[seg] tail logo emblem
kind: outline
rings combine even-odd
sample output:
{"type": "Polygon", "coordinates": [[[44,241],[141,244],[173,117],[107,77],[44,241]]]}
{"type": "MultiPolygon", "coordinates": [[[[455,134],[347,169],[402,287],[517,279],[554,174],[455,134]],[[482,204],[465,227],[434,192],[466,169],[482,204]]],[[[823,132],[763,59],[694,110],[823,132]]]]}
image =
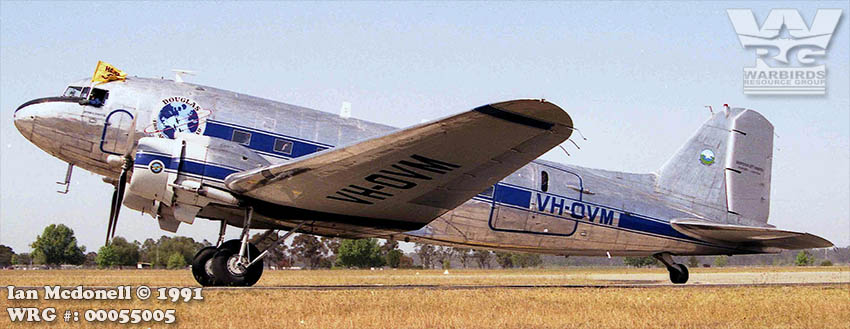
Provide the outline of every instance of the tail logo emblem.
{"type": "Polygon", "coordinates": [[[708,166],[712,165],[715,161],[715,155],[713,151],[709,149],[704,149],[700,154],[700,162],[705,165],[708,166]]]}

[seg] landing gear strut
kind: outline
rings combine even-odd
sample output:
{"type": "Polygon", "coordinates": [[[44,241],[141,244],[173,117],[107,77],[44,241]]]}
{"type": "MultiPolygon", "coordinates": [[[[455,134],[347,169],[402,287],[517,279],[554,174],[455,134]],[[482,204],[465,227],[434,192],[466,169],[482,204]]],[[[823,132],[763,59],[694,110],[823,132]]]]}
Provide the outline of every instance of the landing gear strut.
{"type": "Polygon", "coordinates": [[[198,252],[192,262],[192,272],[197,282],[203,286],[250,286],[256,283],[261,277],[264,266],[263,258],[268,254],[268,250],[283,242],[304,224],[300,224],[278,239],[261,253],[255,245],[249,242],[249,231],[253,214],[253,208],[248,207],[246,211],[242,232],[239,239],[224,241],[224,236],[227,223],[222,221],[216,247],[205,247],[198,252]]]}
{"type": "Polygon", "coordinates": [[[687,282],[689,277],[688,269],[685,265],[674,262],[670,253],[662,253],[654,254],[653,257],[659,260],[666,266],[669,273],[671,282],[675,284],[683,284],[687,282]]]}
{"type": "Polygon", "coordinates": [[[251,263],[252,257],[257,258],[259,252],[253,244],[248,243],[246,239],[240,240],[235,239],[225,242],[220,246],[211,261],[212,272],[216,280],[219,280],[219,285],[232,286],[250,286],[256,283],[261,277],[263,270],[263,263],[262,259],[256,262],[251,263]]]}
{"type": "Polygon", "coordinates": [[[206,247],[197,252],[192,263],[192,273],[197,282],[203,286],[250,286],[257,282],[263,273],[263,260],[257,256],[261,254],[254,245],[248,242],[250,225],[253,213],[253,208],[247,208],[242,233],[240,239],[235,239],[224,242],[224,238],[227,222],[222,220],[216,247],[206,247]]]}

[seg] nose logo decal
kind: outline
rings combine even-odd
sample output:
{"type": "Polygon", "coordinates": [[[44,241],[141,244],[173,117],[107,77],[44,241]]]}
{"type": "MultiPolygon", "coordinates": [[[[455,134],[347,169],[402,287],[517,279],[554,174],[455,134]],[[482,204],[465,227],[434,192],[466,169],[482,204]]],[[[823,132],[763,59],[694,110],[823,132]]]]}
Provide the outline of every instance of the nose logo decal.
{"type": "Polygon", "coordinates": [[[150,162],[149,167],[152,173],[157,174],[161,173],[164,169],[164,165],[162,161],[158,160],[155,160],[150,162]]]}
{"type": "Polygon", "coordinates": [[[204,109],[195,101],[185,97],[171,97],[161,100],[163,106],[159,111],[154,113],[152,125],[144,130],[145,132],[159,137],[172,139],[175,137],[175,133],[180,132],[192,133],[200,135],[202,134],[206,125],[206,119],[211,114],[210,110],[204,109]]]}
{"type": "Polygon", "coordinates": [[[700,159],[701,163],[707,166],[708,166],[712,165],[715,161],[715,155],[713,151],[709,149],[704,149],[700,154],[700,159]]]}

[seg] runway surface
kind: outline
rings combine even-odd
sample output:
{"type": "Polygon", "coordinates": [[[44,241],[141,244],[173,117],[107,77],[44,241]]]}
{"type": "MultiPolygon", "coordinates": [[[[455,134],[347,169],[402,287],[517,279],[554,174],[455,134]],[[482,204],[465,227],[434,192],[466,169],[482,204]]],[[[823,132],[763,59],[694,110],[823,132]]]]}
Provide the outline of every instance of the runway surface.
{"type": "MultiPolygon", "coordinates": [[[[844,271],[824,272],[820,271],[804,272],[743,272],[729,273],[693,273],[688,284],[671,284],[666,273],[593,274],[583,277],[586,282],[556,284],[525,284],[514,281],[504,284],[469,284],[461,282],[437,284],[379,284],[327,285],[320,284],[312,285],[274,285],[250,287],[212,287],[204,289],[218,290],[311,290],[315,291],[338,290],[407,290],[414,289],[439,290],[515,289],[571,289],[592,288],[596,289],[625,288],[679,288],[756,287],[811,286],[834,286],[839,287],[850,286],[850,272],[844,271]]],[[[452,277],[470,279],[487,275],[482,273],[468,274],[431,274],[424,278],[433,282],[452,277]]],[[[522,278],[530,279],[547,279],[562,278],[577,279],[582,276],[544,274],[546,275],[523,275],[522,278]]],[[[507,274],[501,274],[496,278],[490,278],[495,281],[499,279],[516,279],[507,274]]]]}
{"type": "MultiPolygon", "coordinates": [[[[427,284],[405,285],[296,285],[239,287],[204,287],[204,290],[295,290],[318,291],[353,290],[412,290],[416,289],[431,290],[471,290],[494,289],[581,289],[590,288],[595,289],[676,288],[715,288],[722,287],[726,288],[743,287],[793,287],[797,286],[844,287],[850,288],[850,282],[810,282],[808,283],[746,283],[742,284],[726,283],[704,283],[682,284],[658,283],[628,283],[594,284],[541,285],[518,285],[514,284],[504,285],[431,285],[427,284]]],[[[104,289],[114,289],[116,286],[84,286],[83,290],[104,289]]],[[[26,290],[32,290],[45,288],[41,286],[16,286],[15,289],[26,290]]],[[[150,286],[151,290],[162,287],[150,286]]],[[[75,287],[68,286],[63,288],[71,289],[75,287]]]]}
{"type": "MultiPolygon", "coordinates": [[[[755,268],[731,272],[692,272],[688,284],[678,285],[670,283],[667,272],[658,271],[629,273],[614,272],[548,271],[526,273],[518,271],[451,271],[445,272],[427,271],[315,271],[269,271],[256,287],[205,287],[208,291],[269,290],[339,291],[350,290],[437,290],[536,289],[663,289],[762,287],[836,287],[850,290],[850,268],[836,268],[828,270],[804,271],[765,271],[755,268]],[[339,275],[350,275],[348,280],[340,280],[339,275]]],[[[81,277],[70,281],[81,283],[84,289],[115,288],[115,285],[146,286],[153,288],[176,286],[190,287],[198,285],[183,271],[158,271],[138,270],[116,272],[86,272],[86,276],[108,274],[104,279],[86,281],[81,277]],[[113,276],[117,273],[127,276],[113,276]],[[112,287],[107,282],[114,282],[112,287]]],[[[74,271],[26,272],[27,277],[46,275],[41,281],[48,285],[59,277],[65,278],[78,274],[74,271]]],[[[34,285],[33,280],[9,282],[21,289],[41,289],[45,286],[34,285]]],[[[68,286],[69,280],[64,280],[60,285],[68,286]]],[[[21,279],[18,275],[7,279],[21,279]]],[[[23,274],[15,271],[7,274],[23,274]]]]}
{"type": "Polygon", "coordinates": [[[233,287],[207,287],[203,290],[299,290],[320,291],[343,290],[408,290],[413,289],[436,290],[468,290],[491,289],[576,289],[591,288],[598,289],[649,288],[700,288],[723,287],[772,287],[815,286],[833,286],[837,287],[850,286],[850,282],[844,283],[756,283],[742,284],[720,283],[702,283],[678,285],[674,284],[646,283],[587,284],[565,285],[313,285],[279,286],[233,287]]]}

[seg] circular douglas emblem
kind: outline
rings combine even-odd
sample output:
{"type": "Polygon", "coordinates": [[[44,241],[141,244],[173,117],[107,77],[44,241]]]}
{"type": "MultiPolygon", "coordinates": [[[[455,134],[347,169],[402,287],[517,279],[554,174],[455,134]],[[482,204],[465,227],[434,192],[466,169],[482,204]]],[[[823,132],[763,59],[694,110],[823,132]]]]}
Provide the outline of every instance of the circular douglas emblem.
{"type": "Polygon", "coordinates": [[[174,139],[176,133],[192,133],[200,135],[202,134],[206,124],[206,118],[212,112],[202,109],[198,103],[186,97],[172,97],[161,100],[163,105],[161,109],[153,114],[152,126],[146,128],[146,132],[164,138],[174,139]]]}
{"type": "Polygon", "coordinates": [[[164,165],[162,161],[158,160],[153,160],[155,161],[150,162],[149,167],[152,173],[157,174],[161,173],[164,169],[164,165]]]}
{"type": "Polygon", "coordinates": [[[704,149],[700,154],[700,160],[702,164],[709,166],[715,162],[715,155],[713,151],[709,149],[704,149]]]}

